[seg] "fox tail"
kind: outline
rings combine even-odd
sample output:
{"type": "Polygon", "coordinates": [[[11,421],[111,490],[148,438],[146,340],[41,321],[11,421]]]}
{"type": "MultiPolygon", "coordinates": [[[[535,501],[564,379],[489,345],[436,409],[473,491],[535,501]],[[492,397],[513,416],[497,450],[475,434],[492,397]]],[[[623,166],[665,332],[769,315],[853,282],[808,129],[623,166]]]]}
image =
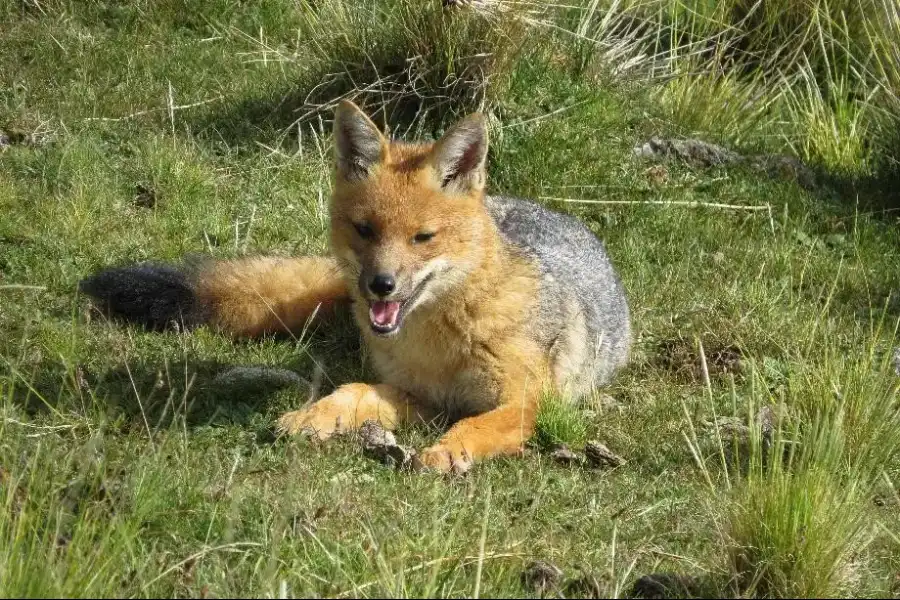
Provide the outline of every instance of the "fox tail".
{"type": "Polygon", "coordinates": [[[336,261],[327,257],[306,257],[289,259],[256,257],[229,261],[210,261],[180,266],[152,263],[113,268],[96,273],[80,282],[79,290],[93,298],[98,308],[112,316],[156,330],[164,329],[174,325],[188,328],[208,324],[235,336],[254,337],[271,333],[285,333],[299,331],[313,315],[326,314],[349,296],[336,261]]]}

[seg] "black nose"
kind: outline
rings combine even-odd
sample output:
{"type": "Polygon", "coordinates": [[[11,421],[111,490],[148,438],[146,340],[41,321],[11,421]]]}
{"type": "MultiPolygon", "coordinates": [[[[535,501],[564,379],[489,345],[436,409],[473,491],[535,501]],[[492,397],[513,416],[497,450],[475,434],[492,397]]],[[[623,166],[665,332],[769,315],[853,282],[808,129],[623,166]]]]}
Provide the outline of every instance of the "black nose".
{"type": "Polygon", "coordinates": [[[395,288],[395,279],[390,275],[376,274],[369,283],[369,289],[375,294],[382,297],[386,296],[393,292],[395,288]]]}

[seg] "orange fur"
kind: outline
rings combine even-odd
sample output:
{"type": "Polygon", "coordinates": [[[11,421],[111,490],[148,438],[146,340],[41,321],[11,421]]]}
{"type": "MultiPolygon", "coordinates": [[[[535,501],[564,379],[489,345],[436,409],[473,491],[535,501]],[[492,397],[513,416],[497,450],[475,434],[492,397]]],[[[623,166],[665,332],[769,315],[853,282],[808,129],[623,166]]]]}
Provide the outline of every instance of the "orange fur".
{"type": "Polygon", "coordinates": [[[346,384],[309,407],[282,415],[278,427],[289,434],[311,429],[320,439],[356,428],[368,419],[376,419],[390,429],[403,422],[419,422],[443,415],[458,419],[445,436],[419,456],[420,466],[462,473],[477,459],[520,452],[533,431],[541,392],[555,384],[548,354],[526,332],[538,306],[540,275],[537,265],[516,253],[503,241],[484,203],[484,154],[486,146],[481,118],[470,117],[436,144],[389,143],[355,107],[343,104],[336,120],[338,172],[331,204],[331,244],[334,261],[310,258],[284,262],[259,259],[221,264],[201,280],[204,295],[215,307],[215,322],[225,330],[248,335],[301,325],[316,305],[327,307],[347,296],[353,301],[354,312],[383,384],[346,384]],[[378,336],[369,325],[369,302],[373,300],[364,283],[368,272],[391,272],[400,288],[425,289],[430,296],[407,315],[401,328],[390,337],[378,336]],[[359,222],[367,223],[376,233],[369,239],[359,233],[359,222]],[[414,242],[421,231],[436,234],[427,244],[414,242]],[[454,159],[467,169],[460,175],[453,171],[454,159]],[[420,283],[428,272],[428,288],[420,283]]]}
{"type": "Polygon", "coordinates": [[[315,435],[320,440],[357,428],[368,420],[375,420],[389,431],[404,423],[424,423],[434,417],[417,406],[414,399],[408,394],[399,389],[385,384],[373,385],[357,383],[343,385],[327,397],[315,403],[308,409],[286,413],[279,419],[278,430],[290,434],[296,434],[305,431],[315,435]]]}
{"type": "Polygon", "coordinates": [[[335,260],[325,257],[309,257],[286,259],[262,257],[212,263],[209,269],[201,273],[197,285],[197,296],[210,312],[210,320],[215,327],[238,336],[257,337],[265,334],[299,332],[313,314],[322,315],[329,313],[337,302],[347,298],[347,291],[335,260]]]}
{"type": "Polygon", "coordinates": [[[497,408],[459,421],[433,446],[425,450],[418,458],[421,465],[443,471],[463,473],[468,470],[474,461],[501,454],[517,454],[523,451],[525,442],[530,438],[534,430],[540,395],[548,383],[547,373],[533,366],[542,362],[541,354],[533,349],[518,349],[508,348],[505,360],[497,365],[499,380],[499,396],[497,408]]]}

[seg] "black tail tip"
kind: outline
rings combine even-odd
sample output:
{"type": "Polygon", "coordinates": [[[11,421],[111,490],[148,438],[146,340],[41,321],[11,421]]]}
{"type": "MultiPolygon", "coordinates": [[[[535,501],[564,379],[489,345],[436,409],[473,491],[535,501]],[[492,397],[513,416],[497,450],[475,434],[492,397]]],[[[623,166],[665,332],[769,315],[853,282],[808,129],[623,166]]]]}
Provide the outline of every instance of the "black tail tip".
{"type": "Polygon", "coordinates": [[[103,270],[79,282],[79,290],[93,298],[97,307],[106,314],[156,330],[166,329],[175,326],[185,328],[196,326],[202,322],[202,313],[191,277],[184,271],[168,265],[144,264],[103,270]]]}

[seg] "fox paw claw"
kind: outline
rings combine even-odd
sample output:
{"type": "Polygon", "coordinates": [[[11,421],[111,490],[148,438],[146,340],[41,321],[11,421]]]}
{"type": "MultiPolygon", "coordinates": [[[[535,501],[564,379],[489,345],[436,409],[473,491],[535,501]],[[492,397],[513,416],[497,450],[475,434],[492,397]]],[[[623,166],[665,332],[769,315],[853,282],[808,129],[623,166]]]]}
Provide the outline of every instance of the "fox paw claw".
{"type": "Polygon", "coordinates": [[[342,420],[340,416],[334,417],[315,410],[313,406],[309,409],[289,412],[279,418],[276,425],[277,433],[285,435],[305,435],[323,441],[337,434],[343,433],[345,429],[342,425],[342,420]]]}
{"type": "Polygon", "coordinates": [[[463,447],[438,444],[427,449],[413,459],[413,468],[418,471],[435,471],[448,474],[462,475],[468,472],[472,466],[473,460],[463,447]]]}

